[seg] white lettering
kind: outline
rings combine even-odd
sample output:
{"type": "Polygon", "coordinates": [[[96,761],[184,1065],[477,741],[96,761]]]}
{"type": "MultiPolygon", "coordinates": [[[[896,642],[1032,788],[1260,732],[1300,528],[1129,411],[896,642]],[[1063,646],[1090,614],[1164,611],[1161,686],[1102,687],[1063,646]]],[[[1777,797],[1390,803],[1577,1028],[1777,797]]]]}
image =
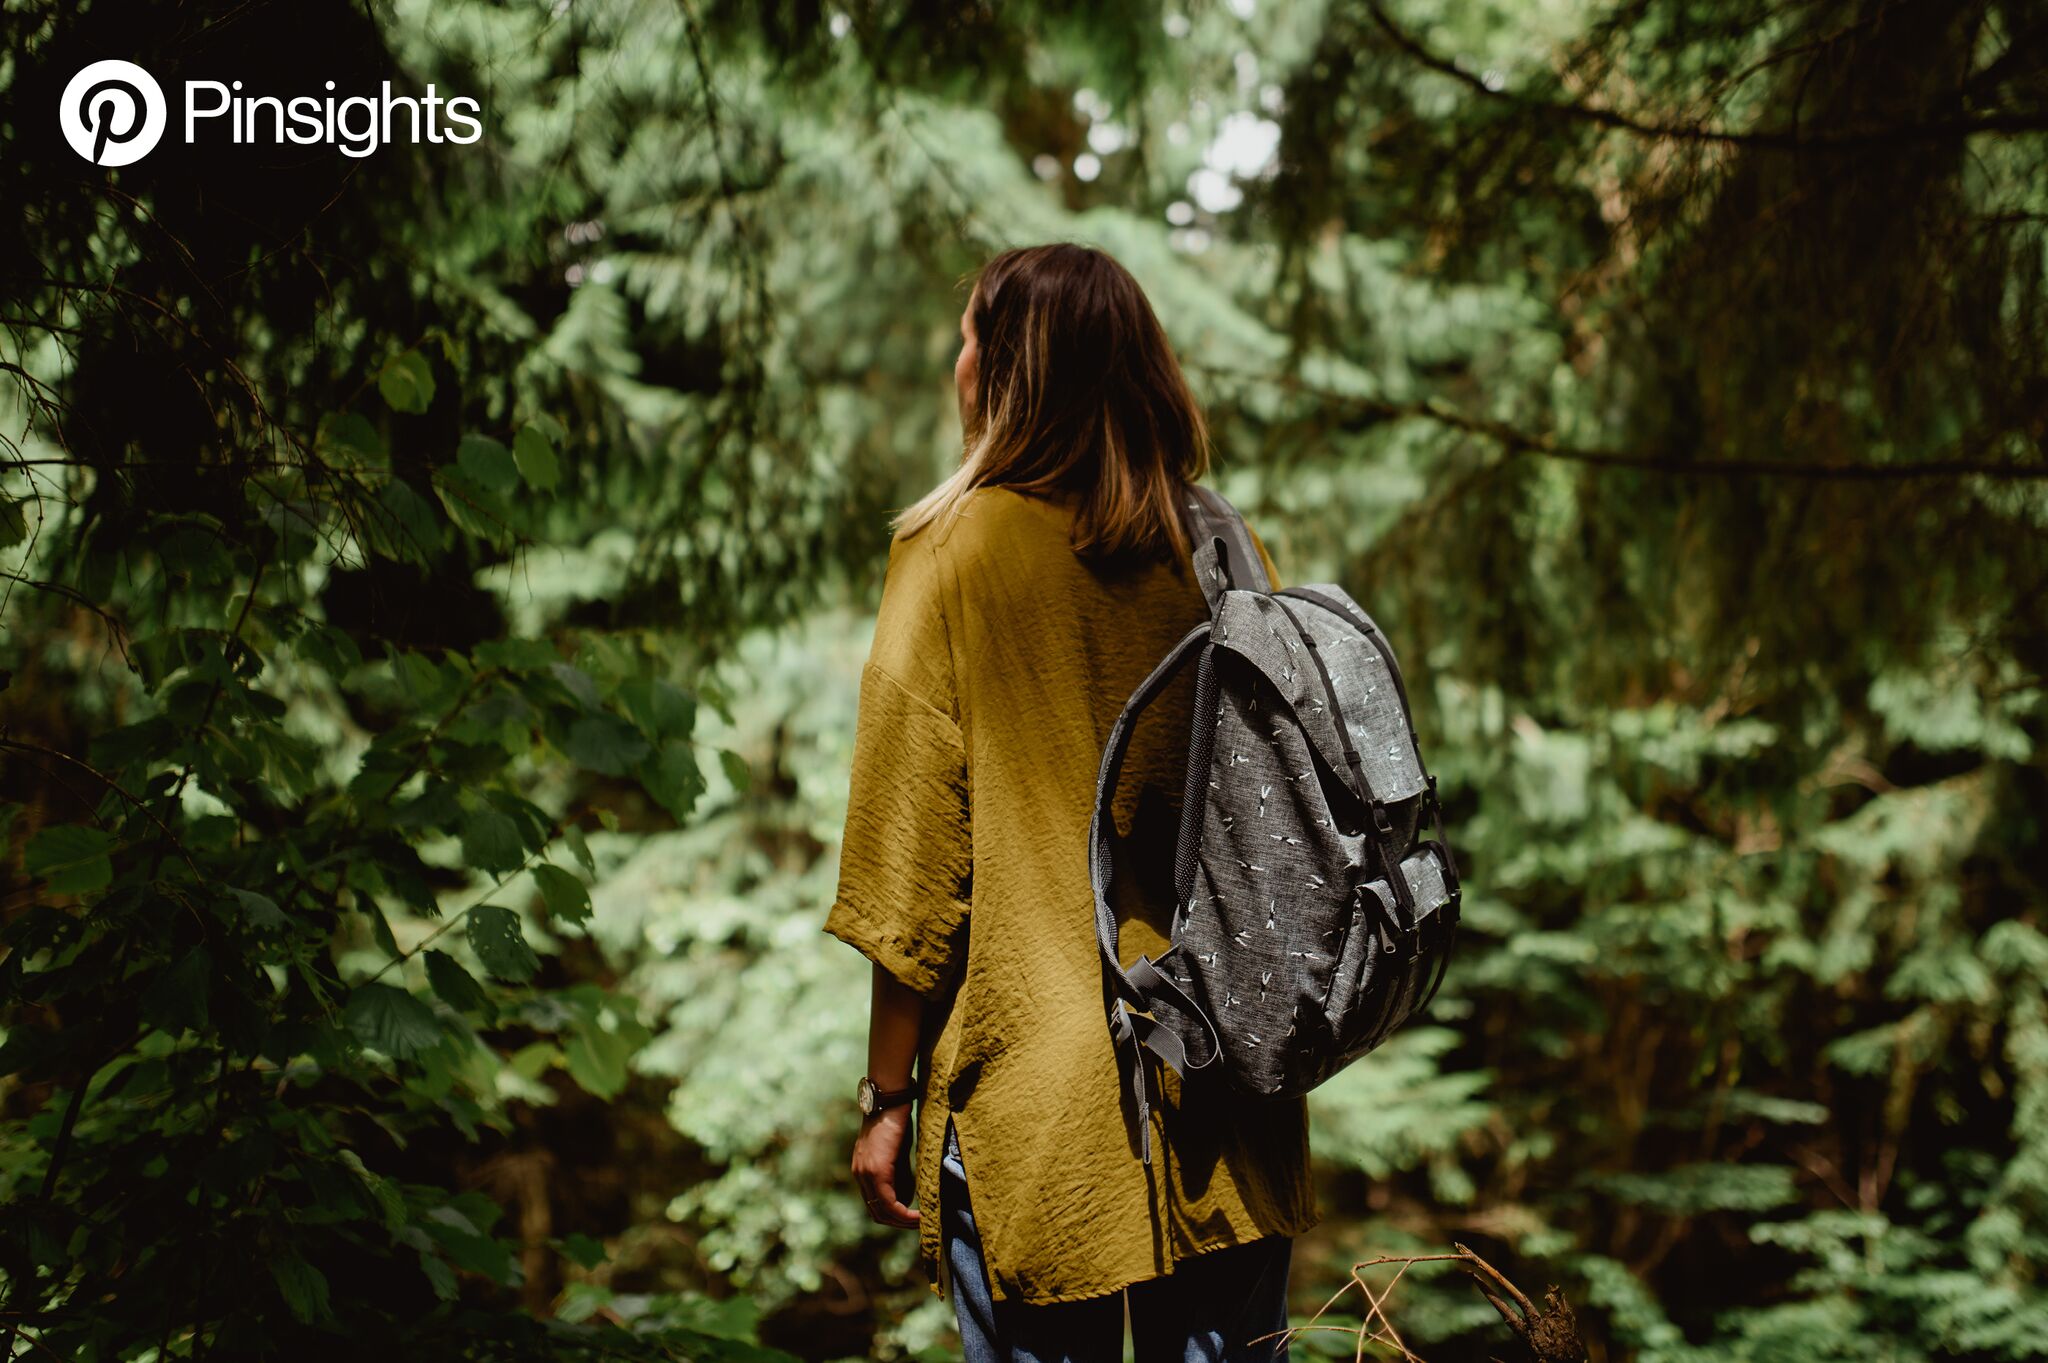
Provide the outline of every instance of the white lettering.
{"type": "Polygon", "coordinates": [[[479,141],[484,131],[480,117],[473,117],[470,112],[460,112],[457,106],[465,106],[476,115],[481,115],[481,104],[471,97],[457,97],[447,101],[447,112],[450,123],[462,123],[469,130],[467,135],[458,135],[451,131],[448,135],[448,140],[460,144],[467,145],[479,141]]]}
{"type": "Polygon", "coordinates": [[[225,83],[214,81],[187,81],[186,86],[185,140],[188,144],[194,141],[195,120],[201,117],[216,117],[229,111],[231,100],[229,88],[225,83]],[[200,109],[196,107],[195,96],[199,90],[210,90],[218,93],[220,104],[212,109],[200,109]]]}
{"type": "Polygon", "coordinates": [[[302,145],[313,145],[325,141],[325,128],[321,115],[321,102],[311,95],[292,98],[287,107],[289,116],[296,126],[285,133],[292,142],[302,145]]]}
{"type": "MultiPolygon", "coordinates": [[[[419,97],[393,93],[391,81],[382,81],[377,95],[320,96],[242,95],[242,81],[186,81],[185,142],[196,142],[199,121],[229,116],[228,137],[236,145],[264,141],[302,145],[331,144],[351,158],[363,158],[401,139],[415,144],[476,143],[483,135],[481,102],[469,97],[444,97],[430,83],[419,97]]],[[[325,90],[335,91],[336,82],[325,81],[325,90]]]]}
{"type": "Polygon", "coordinates": [[[379,146],[378,131],[380,116],[376,101],[364,96],[350,96],[340,102],[336,109],[336,125],[344,154],[358,158],[372,154],[379,146]],[[351,127],[350,112],[359,110],[367,116],[360,127],[351,127]]]}
{"type": "Polygon", "coordinates": [[[436,122],[440,106],[443,102],[442,97],[437,94],[434,85],[429,83],[427,87],[424,102],[426,113],[426,139],[431,143],[439,144],[443,139],[436,122]]]}

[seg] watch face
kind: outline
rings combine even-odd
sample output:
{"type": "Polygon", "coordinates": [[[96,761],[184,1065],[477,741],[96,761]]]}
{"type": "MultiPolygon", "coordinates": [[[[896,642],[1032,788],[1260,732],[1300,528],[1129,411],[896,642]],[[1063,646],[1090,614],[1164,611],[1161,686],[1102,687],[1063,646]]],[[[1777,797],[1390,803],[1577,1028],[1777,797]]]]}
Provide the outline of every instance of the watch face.
{"type": "Polygon", "coordinates": [[[876,1109],[876,1090],[870,1078],[862,1077],[857,1090],[857,1099],[860,1110],[865,1116],[872,1116],[876,1109]]]}

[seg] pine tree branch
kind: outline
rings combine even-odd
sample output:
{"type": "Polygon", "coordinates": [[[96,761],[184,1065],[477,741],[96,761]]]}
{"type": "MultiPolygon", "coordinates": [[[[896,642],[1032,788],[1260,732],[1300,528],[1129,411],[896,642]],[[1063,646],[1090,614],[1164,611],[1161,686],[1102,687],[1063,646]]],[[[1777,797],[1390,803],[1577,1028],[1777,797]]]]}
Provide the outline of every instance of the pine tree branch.
{"type": "Polygon", "coordinates": [[[1718,459],[1690,460],[1658,453],[1573,446],[1506,423],[1464,413],[1433,399],[1402,403],[1332,393],[1284,375],[1255,374],[1189,362],[1185,367],[1232,380],[1269,383],[1315,398],[1343,416],[1343,429],[1361,430],[1389,421],[1419,418],[1490,440],[1508,454],[1529,454],[1597,467],[1629,469],[1676,476],[1763,476],[1828,481],[1885,481],[1934,478],[1984,477],[2004,481],[2048,480],[2048,461],[2022,462],[1959,458],[1893,463],[1817,463],[1769,459],[1718,459]]]}
{"type": "Polygon", "coordinates": [[[1485,98],[1504,102],[1535,113],[1586,123],[1650,139],[1772,150],[1842,149],[1921,141],[1944,141],[1984,134],[2010,136],[2048,132],[2048,112],[1978,112],[1918,123],[1811,130],[1782,128],[1735,130],[1705,124],[1652,122],[1617,110],[1565,100],[1551,100],[1495,87],[1454,59],[1437,53],[1397,23],[1378,0],[1367,0],[1366,10],[1393,45],[1421,66],[1457,81],[1485,98]]]}

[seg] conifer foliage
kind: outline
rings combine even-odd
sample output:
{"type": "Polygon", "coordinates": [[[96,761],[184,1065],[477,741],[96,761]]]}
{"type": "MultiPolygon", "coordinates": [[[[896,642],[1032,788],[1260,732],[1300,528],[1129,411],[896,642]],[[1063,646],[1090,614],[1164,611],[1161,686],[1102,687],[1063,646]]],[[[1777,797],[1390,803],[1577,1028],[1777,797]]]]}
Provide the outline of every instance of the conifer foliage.
{"type": "Polygon", "coordinates": [[[1368,1258],[1415,1257],[1394,1317],[1408,1346],[1439,1360],[1509,1348],[1495,1314],[1429,1258],[1463,1242],[1524,1285],[1559,1282],[1595,1358],[2020,1360],[2048,1355],[2048,954],[2041,827],[2048,570],[2048,16],[2021,0],[1619,0],[1601,5],[881,3],[21,0],[0,18],[0,1069],[0,1358],[945,1358],[947,1311],[913,1282],[908,1243],[867,1224],[844,1176],[866,975],[824,934],[857,676],[887,522],[958,453],[948,380],[962,273],[1001,245],[1071,237],[1112,249],[1144,282],[1213,416],[1222,485],[1255,519],[1288,579],[1346,582],[1399,645],[1466,864],[1466,939],[1431,1017],[1314,1095],[1324,1223],[1296,1256],[1304,1317],[1368,1258]],[[483,104],[481,143],[377,149],[166,142],[133,166],[94,168],[56,134],[57,98],[74,71],[105,56],[281,94],[432,83],[483,104]]]}

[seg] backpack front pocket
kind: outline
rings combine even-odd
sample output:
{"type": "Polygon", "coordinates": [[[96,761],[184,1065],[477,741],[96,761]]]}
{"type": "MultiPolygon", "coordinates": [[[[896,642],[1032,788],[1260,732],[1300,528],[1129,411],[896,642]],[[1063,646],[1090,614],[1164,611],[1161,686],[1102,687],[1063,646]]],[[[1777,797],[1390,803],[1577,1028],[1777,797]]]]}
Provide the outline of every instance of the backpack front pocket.
{"type": "Polygon", "coordinates": [[[1383,876],[1360,883],[1353,892],[1354,917],[1326,1007],[1326,1019],[1338,1057],[1333,1069],[1378,1045],[1417,1009],[1437,964],[1439,935],[1449,929],[1442,912],[1453,900],[1440,843],[1423,842],[1399,864],[1414,906],[1414,921],[1405,921],[1393,890],[1383,876]]]}

